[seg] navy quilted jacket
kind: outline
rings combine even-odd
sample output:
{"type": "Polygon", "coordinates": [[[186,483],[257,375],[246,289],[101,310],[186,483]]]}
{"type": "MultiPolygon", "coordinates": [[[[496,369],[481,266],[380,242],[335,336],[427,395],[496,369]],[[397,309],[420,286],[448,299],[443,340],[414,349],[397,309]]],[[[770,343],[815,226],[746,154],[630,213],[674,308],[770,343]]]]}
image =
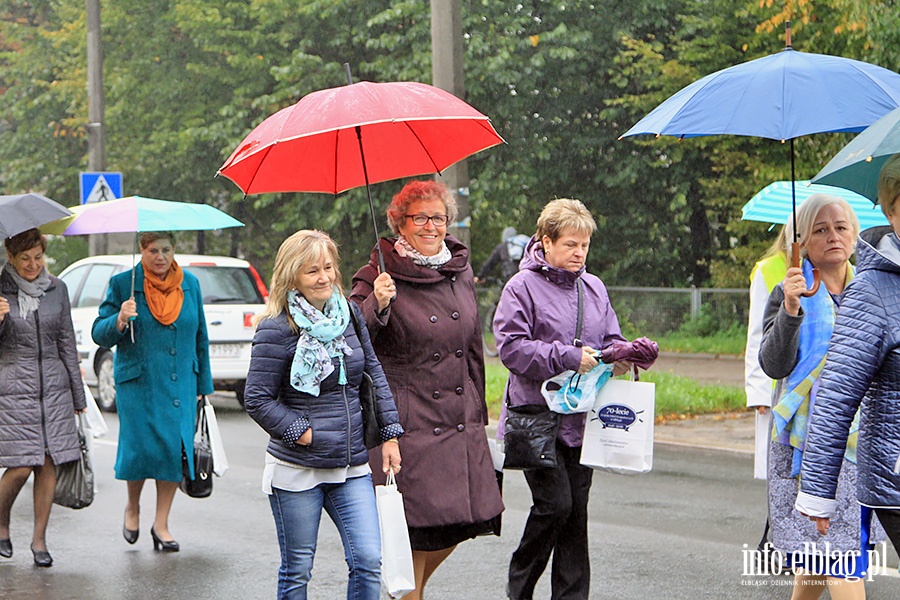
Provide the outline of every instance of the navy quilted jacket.
{"type": "Polygon", "coordinates": [[[900,242],[888,226],[865,230],[861,235],[857,251],[858,263],[856,277],[845,290],[829,348],[827,361],[820,379],[820,389],[812,416],[804,453],[801,476],[801,500],[833,499],[850,424],[858,408],[862,405],[858,450],[858,500],[865,505],[875,507],[900,507],[900,475],[896,473],[900,458],[900,242]]]}
{"type": "Polygon", "coordinates": [[[361,341],[357,338],[352,322],[343,333],[354,354],[345,358],[347,385],[339,385],[339,358],[333,358],[334,371],[321,383],[319,397],[297,391],[290,383],[290,370],[299,336],[289,328],[286,313],[260,322],[254,337],[249,371],[245,391],[245,408],[253,419],[271,435],[267,451],[279,459],[311,468],[333,468],[362,465],[368,462],[369,455],[364,443],[362,415],[359,400],[359,387],[364,369],[372,378],[375,385],[377,403],[376,412],[382,432],[402,433],[394,401],[380,364],[372,348],[365,322],[357,306],[350,301],[350,310],[354,312],[360,324],[361,341]],[[313,431],[311,444],[304,446],[284,441],[283,437],[288,428],[298,420],[308,424],[313,431]]]}

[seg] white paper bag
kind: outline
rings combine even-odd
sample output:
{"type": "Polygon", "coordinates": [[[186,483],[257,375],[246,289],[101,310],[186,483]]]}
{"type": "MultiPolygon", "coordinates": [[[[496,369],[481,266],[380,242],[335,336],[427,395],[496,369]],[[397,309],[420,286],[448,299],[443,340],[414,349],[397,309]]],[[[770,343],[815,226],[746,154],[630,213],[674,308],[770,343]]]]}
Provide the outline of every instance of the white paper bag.
{"type": "Polygon", "coordinates": [[[382,546],[382,558],[381,575],[383,584],[392,598],[399,598],[416,589],[411,549],[402,497],[397,488],[392,471],[388,471],[386,485],[375,486],[377,508],[378,512],[382,546]]]}
{"type": "Polygon", "coordinates": [[[204,400],[204,411],[206,415],[209,437],[213,460],[213,472],[220,477],[224,476],[229,467],[222,440],[219,430],[213,406],[206,397],[204,400]]]}
{"type": "Polygon", "coordinates": [[[648,472],[652,469],[655,396],[655,387],[653,383],[624,380],[610,380],[601,389],[593,409],[588,413],[580,463],[596,469],[622,474],[639,474],[648,472]]]}

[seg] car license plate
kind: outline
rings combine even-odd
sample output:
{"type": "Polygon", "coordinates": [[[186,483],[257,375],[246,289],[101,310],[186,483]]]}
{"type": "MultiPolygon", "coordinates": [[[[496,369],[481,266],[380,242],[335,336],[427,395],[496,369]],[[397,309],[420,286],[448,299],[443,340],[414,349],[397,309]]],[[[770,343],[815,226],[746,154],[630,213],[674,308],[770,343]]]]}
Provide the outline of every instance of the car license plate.
{"type": "Polygon", "coordinates": [[[210,358],[239,358],[241,351],[241,344],[210,344],[210,358]]]}

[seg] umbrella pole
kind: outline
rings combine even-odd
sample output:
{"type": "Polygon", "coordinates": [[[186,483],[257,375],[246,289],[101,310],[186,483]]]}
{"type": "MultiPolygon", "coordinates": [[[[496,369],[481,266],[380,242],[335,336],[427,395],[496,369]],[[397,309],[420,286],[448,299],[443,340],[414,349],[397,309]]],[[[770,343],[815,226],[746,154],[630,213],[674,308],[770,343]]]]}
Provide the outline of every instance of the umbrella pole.
{"type": "MultiPolygon", "coordinates": [[[[379,273],[385,272],[385,268],[382,250],[380,246],[379,233],[373,199],[372,198],[364,153],[360,127],[356,125],[355,129],[358,140],[367,196],[376,240],[376,248],[379,265],[379,273]]],[[[344,63],[348,86],[353,84],[351,71],[349,63],[344,63]]]]}
{"type": "MultiPolygon", "coordinates": [[[[135,232],[134,244],[132,258],[131,283],[131,294],[130,299],[134,300],[135,281],[136,257],[138,242],[138,237],[139,233],[135,232]]],[[[134,321],[137,317],[131,317],[129,325],[131,342],[134,343],[134,321]]]]}
{"type": "MultiPolygon", "coordinates": [[[[793,231],[793,241],[791,245],[791,267],[800,267],[800,251],[799,234],[797,226],[796,196],[795,183],[796,179],[795,172],[794,139],[790,138],[791,185],[792,207],[793,231]]],[[[812,270],[813,279],[813,283],[812,287],[803,292],[800,296],[807,297],[814,296],[818,291],[820,284],[820,275],[818,269],[814,267],[812,270]]]]}
{"type": "Polygon", "coordinates": [[[366,165],[361,136],[361,130],[358,125],[355,129],[357,135],[360,151],[367,195],[376,241],[376,249],[378,258],[380,273],[385,272],[385,268],[383,254],[380,245],[379,234],[376,214],[370,188],[366,165]]]}

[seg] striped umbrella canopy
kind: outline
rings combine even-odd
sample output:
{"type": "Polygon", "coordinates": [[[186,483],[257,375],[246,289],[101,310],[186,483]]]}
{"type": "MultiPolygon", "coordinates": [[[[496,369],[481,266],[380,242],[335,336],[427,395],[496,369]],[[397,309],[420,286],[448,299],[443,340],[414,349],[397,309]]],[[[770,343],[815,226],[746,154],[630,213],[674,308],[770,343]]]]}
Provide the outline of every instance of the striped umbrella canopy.
{"type": "MultiPolygon", "coordinates": [[[[742,219],[784,225],[792,214],[792,193],[790,181],[776,181],[766,186],[752,197],[742,208],[742,219]]],[[[852,207],[859,220],[861,229],[889,224],[882,211],[867,198],[848,189],[825,185],[812,184],[807,180],[796,181],[796,198],[798,205],[811,195],[819,193],[842,197],[852,207]]]]}

